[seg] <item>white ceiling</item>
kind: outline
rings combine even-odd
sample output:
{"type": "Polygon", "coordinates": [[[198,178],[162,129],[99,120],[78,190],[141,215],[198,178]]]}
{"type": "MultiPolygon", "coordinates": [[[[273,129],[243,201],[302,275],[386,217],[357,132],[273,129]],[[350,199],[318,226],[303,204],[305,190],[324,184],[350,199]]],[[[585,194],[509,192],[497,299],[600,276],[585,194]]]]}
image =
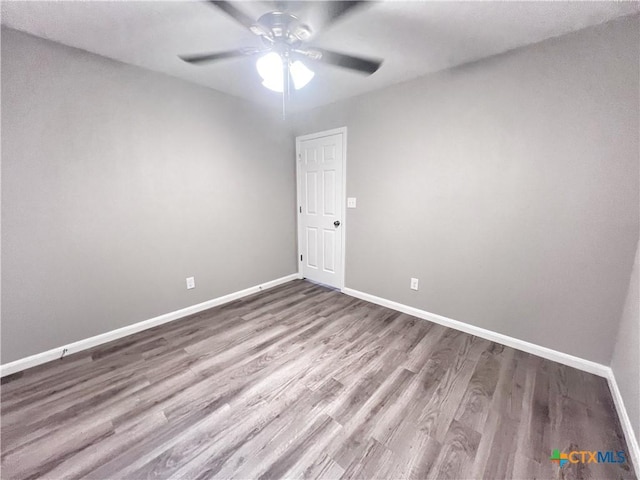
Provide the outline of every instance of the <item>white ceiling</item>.
{"type": "MultiPolygon", "coordinates": [[[[640,2],[466,2],[387,1],[374,3],[347,15],[325,30],[315,20],[321,2],[299,5],[294,11],[318,33],[310,42],[314,45],[343,52],[385,59],[381,69],[369,77],[331,66],[315,65],[316,77],[296,98],[295,110],[310,108],[378,89],[429,73],[465,63],[640,11],[640,2]]],[[[229,59],[204,66],[193,66],[178,59],[177,55],[227,50],[245,46],[260,46],[260,40],[222,12],[204,2],[180,1],[55,1],[45,2],[1,1],[2,24],[38,36],[152,70],[165,73],[233,95],[269,105],[279,105],[280,96],[262,87],[252,58],[229,59]]],[[[237,2],[237,7],[255,18],[274,7],[274,2],[237,2]]]]}

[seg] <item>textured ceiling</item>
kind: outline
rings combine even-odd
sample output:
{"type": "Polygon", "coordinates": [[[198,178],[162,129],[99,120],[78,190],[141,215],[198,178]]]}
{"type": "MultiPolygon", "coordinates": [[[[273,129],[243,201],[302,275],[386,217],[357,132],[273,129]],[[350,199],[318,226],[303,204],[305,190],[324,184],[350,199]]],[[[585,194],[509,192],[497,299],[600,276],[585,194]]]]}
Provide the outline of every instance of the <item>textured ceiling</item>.
{"type": "MultiPolygon", "coordinates": [[[[640,11],[640,2],[420,2],[387,1],[373,3],[357,10],[325,29],[319,20],[323,2],[296,2],[293,10],[317,32],[310,43],[321,47],[371,57],[384,58],[380,71],[369,77],[331,66],[313,65],[317,77],[298,94],[293,107],[297,110],[310,108],[378,89],[429,73],[465,63],[640,11]]],[[[280,96],[262,87],[252,58],[229,59],[204,66],[189,65],[178,59],[177,55],[232,49],[242,46],[260,46],[260,40],[217,9],[204,2],[62,1],[43,2],[1,1],[2,25],[124,62],[171,75],[233,95],[269,105],[279,105],[280,96]]],[[[253,17],[274,9],[274,2],[236,2],[237,7],[253,17]]]]}

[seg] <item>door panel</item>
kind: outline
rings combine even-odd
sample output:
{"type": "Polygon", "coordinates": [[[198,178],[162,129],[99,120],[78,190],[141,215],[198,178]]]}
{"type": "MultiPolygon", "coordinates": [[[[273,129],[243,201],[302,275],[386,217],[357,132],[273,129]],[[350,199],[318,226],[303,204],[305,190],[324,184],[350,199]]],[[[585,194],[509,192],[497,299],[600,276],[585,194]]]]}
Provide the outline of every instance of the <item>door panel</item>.
{"type": "Polygon", "coordinates": [[[335,240],[336,235],[335,231],[325,230],[323,232],[324,236],[323,240],[324,252],[324,270],[327,272],[335,273],[335,240]]]}
{"type": "Polygon", "coordinates": [[[307,191],[306,200],[306,210],[307,214],[317,215],[317,172],[308,172],[306,175],[306,187],[307,191]]]}
{"type": "Polygon", "coordinates": [[[323,172],[323,198],[324,202],[323,215],[336,215],[336,201],[335,170],[327,170],[323,172]]]}
{"type": "Polygon", "coordinates": [[[343,132],[324,135],[320,134],[312,138],[304,137],[298,141],[298,178],[300,207],[299,208],[299,236],[301,259],[301,271],[303,276],[315,281],[339,288],[343,287],[343,264],[344,220],[343,216],[344,208],[344,167],[343,132]]]}
{"type": "Polygon", "coordinates": [[[311,227],[307,227],[307,243],[306,254],[307,258],[306,263],[308,267],[316,269],[318,268],[317,256],[318,247],[317,236],[317,228],[311,227]]]}

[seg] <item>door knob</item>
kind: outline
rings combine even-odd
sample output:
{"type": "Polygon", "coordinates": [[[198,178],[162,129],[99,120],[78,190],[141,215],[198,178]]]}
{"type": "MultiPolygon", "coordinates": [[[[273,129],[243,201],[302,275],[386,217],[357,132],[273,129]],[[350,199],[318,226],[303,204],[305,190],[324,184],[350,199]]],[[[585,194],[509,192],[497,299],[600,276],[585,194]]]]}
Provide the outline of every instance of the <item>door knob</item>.
{"type": "Polygon", "coordinates": [[[341,221],[337,220],[335,221],[334,222],[334,226],[336,227],[340,226],[340,222],[341,221]]]}

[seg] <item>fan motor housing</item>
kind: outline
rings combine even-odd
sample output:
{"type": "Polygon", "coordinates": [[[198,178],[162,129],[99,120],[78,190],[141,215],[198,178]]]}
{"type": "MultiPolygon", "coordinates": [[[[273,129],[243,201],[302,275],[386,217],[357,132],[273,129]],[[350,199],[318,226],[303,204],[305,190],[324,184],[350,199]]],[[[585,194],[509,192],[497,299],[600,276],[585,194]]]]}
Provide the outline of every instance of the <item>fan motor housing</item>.
{"type": "Polygon", "coordinates": [[[311,29],[300,21],[296,16],[285,12],[273,11],[264,14],[259,18],[257,23],[268,32],[262,39],[267,43],[283,43],[289,46],[296,46],[301,42],[307,40],[311,35],[311,29]]]}

